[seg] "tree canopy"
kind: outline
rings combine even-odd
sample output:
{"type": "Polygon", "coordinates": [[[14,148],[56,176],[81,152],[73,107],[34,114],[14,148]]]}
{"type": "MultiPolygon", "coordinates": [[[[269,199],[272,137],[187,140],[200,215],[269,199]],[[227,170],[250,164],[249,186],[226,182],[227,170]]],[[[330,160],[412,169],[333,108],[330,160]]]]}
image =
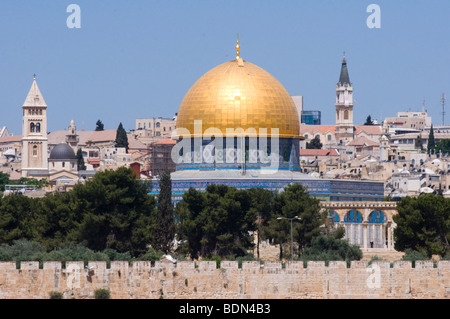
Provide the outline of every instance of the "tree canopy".
{"type": "Polygon", "coordinates": [[[31,198],[18,194],[13,194],[0,198],[0,243],[12,244],[14,240],[25,239],[39,242],[50,250],[69,243],[81,244],[93,250],[99,251],[110,248],[122,253],[128,252],[134,256],[147,252],[147,245],[151,244],[154,227],[154,211],[156,203],[155,197],[148,194],[150,188],[149,184],[136,178],[134,171],[128,168],[123,167],[114,171],[110,170],[99,172],[92,179],[77,185],[74,190],[63,193],[56,193],[48,194],[43,198],[31,198]]]}
{"type": "Polygon", "coordinates": [[[371,115],[368,115],[364,124],[362,125],[374,125],[373,121],[371,117],[371,115]]]}
{"type": "Polygon", "coordinates": [[[450,251],[450,200],[439,195],[429,194],[424,194],[416,198],[412,197],[404,197],[397,205],[398,214],[393,216],[393,220],[397,225],[394,231],[395,249],[401,251],[409,249],[424,253],[429,257],[435,254],[443,256],[450,251]]]}
{"type": "Polygon", "coordinates": [[[305,187],[300,184],[290,184],[284,188],[282,192],[275,194],[272,205],[272,214],[266,226],[263,230],[263,238],[268,239],[273,243],[280,245],[280,260],[283,255],[283,243],[290,242],[290,221],[288,219],[298,216],[299,220],[294,220],[292,225],[293,227],[293,239],[298,244],[300,253],[306,246],[311,244],[312,238],[320,234],[320,226],[324,224],[325,219],[325,215],[320,213],[320,203],[318,199],[309,196],[305,187]]]}
{"type": "Polygon", "coordinates": [[[255,230],[255,222],[257,215],[256,210],[252,209],[252,201],[249,193],[245,190],[241,190],[223,185],[208,185],[205,192],[200,192],[191,188],[183,195],[183,199],[176,207],[176,216],[179,222],[177,231],[179,238],[183,243],[179,249],[189,254],[192,258],[205,257],[209,257],[216,255],[223,257],[232,255],[237,256],[243,256],[247,254],[247,249],[253,248],[253,237],[250,232],[255,230]]]}
{"type": "Polygon", "coordinates": [[[86,170],[86,166],[84,160],[81,147],[80,149],[79,147],[76,154],[77,162],[77,168],[79,171],[82,170],[86,170]]]}
{"type": "Polygon", "coordinates": [[[117,130],[115,142],[115,146],[118,147],[123,147],[127,150],[125,151],[128,152],[128,148],[129,146],[127,134],[122,125],[122,123],[120,123],[117,130]]]}
{"type": "Polygon", "coordinates": [[[309,149],[321,149],[322,147],[322,143],[320,142],[320,138],[319,136],[315,136],[311,141],[306,143],[306,148],[309,149]]]}
{"type": "Polygon", "coordinates": [[[96,122],[96,127],[95,131],[103,131],[104,129],[104,125],[100,119],[96,122]]]}
{"type": "Polygon", "coordinates": [[[166,170],[160,175],[159,179],[160,193],[159,191],[156,213],[156,226],[153,243],[153,247],[157,250],[167,253],[172,250],[173,242],[175,235],[175,224],[174,209],[172,201],[172,190],[170,172],[166,170]]]}

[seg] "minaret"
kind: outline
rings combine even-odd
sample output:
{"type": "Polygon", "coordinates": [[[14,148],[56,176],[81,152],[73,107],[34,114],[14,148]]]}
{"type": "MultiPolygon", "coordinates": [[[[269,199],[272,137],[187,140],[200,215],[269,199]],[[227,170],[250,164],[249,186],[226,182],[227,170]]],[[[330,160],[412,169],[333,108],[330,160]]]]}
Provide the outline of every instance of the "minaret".
{"type": "Polygon", "coordinates": [[[23,105],[22,146],[22,160],[21,165],[22,173],[22,177],[31,177],[39,179],[46,177],[48,174],[48,150],[47,127],[47,118],[46,114],[47,106],[36,82],[36,75],[34,75],[34,79],[30,90],[23,105]]]}
{"type": "Polygon", "coordinates": [[[353,140],[354,129],[353,126],[353,90],[352,83],[350,82],[345,55],[344,55],[342,63],[340,76],[339,81],[336,85],[336,105],[335,103],[336,111],[336,140],[338,143],[345,144],[353,140]]]}

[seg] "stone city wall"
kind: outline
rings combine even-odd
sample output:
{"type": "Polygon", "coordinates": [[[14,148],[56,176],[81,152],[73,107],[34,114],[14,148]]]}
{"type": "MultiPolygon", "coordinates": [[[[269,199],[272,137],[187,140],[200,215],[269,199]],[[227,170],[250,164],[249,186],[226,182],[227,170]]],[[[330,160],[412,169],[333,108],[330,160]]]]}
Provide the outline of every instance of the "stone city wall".
{"type": "Polygon", "coordinates": [[[0,262],[0,299],[48,299],[51,291],[63,292],[63,297],[79,299],[94,298],[94,291],[101,288],[110,290],[111,297],[116,299],[161,298],[231,299],[248,298],[262,299],[267,298],[377,298],[450,298],[450,261],[440,261],[435,265],[430,261],[416,261],[415,267],[408,261],[397,261],[391,264],[385,261],[375,261],[369,266],[367,261],[353,261],[348,269],[344,261],[331,262],[326,267],[324,262],[308,262],[306,267],[300,262],[265,262],[262,266],[259,262],[247,261],[239,267],[237,261],[222,261],[218,269],[215,261],[179,262],[176,266],[170,263],[156,262],[153,266],[148,261],[138,261],[131,264],[127,262],[112,262],[109,268],[105,262],[89,262],[86,268],[83,262],[67,262],[63,268],[61,262],[45,262],[41,269],[38,262],[22,262],[18,270],[15,262],[0,262]]]}

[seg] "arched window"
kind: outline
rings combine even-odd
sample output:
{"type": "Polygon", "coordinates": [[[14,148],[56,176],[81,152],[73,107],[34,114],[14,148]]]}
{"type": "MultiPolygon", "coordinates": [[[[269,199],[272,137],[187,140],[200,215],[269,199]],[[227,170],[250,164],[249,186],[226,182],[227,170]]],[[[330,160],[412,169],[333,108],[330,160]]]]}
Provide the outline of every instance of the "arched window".
{"type": "Polygon", "coordinates": [[[160,122],[157,122],[156,124],[156,128],[159,128],[160,126],[160,122]]]}
{"type": "Polygon", "coordinates": [[[361,223],[362,221],[362,216],[360,212],[359,211],[351,210],[345,215],[344,220],[344,222],[349,223],[361,223]]]}
{"type": "Polygon", "coordinates": [[[31,133],[35,132],[35,125],[36,124],[32,123],[30,125],[30,132],[33,132],[31,133]]]}
{"type": "Polygon", "coordinates": [[[348,110],[345,110],[344,113],[344,119],[347,120],[349,119],[349,114],[348,110]]]}
{"type": "Polygon", "coordinates": [[[376,211],[376,210],[371,212],[368,218],[368,223],[380,224],[385,223],[387,222],[387,218],[385,214],[381,211],[376,211]]]}
{"type": "Polygon", "coordinates": [[[33,153],[32,151],[33,155],[33,156],[37,156],[38,149],[36,144],[35,146],[34,144],[33,149],[33,153]]]}
{"type": "Polygon", "coordinates": [[[335,223],[339,223],[340,219],[338,214],[335,211],[331,210],[329,212],[329,217],[331,222],[335,223]]]}
{"type": "Polygon", "coordinates": [[[40,133],[41,129],[40,125],[41,127],[40,123],[37,123],[36,126],[36,132],[39,133],[40,133]]]}

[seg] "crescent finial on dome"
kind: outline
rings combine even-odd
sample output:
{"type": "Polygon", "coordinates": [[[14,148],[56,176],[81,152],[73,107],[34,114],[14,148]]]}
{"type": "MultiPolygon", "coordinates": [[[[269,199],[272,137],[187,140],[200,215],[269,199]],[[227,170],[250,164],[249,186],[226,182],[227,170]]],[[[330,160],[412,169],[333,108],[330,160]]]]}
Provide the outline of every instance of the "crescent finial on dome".
{"type": "Polygon", "coordinates": [[[240,49],[239,42],[239,32],[237,35],[237,39],[236,44],[237,42],[236,47],[236,58],[238,61],[240,53],[239,51],[240,49]]]}

